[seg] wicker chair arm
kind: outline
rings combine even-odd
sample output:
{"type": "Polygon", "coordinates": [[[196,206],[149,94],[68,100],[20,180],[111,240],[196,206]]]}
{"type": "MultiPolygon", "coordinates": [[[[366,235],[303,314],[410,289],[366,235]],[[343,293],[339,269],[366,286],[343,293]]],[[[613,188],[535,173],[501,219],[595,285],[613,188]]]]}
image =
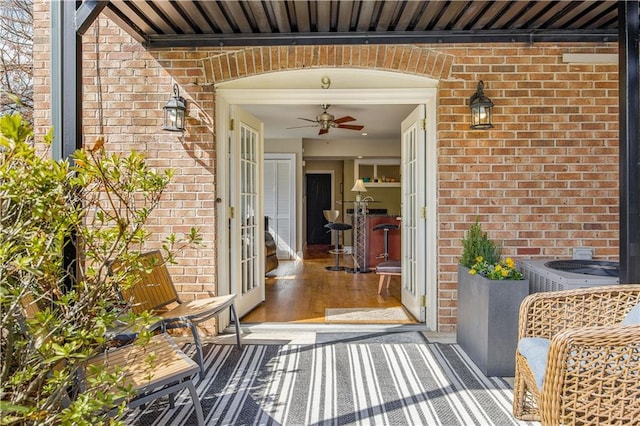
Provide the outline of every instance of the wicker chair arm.
{"type": "Polygon", "coordinates": [[[565,330],[553,337],[550,345],[544,382],[541,394],[540,415],[543,424],[584,424],[591,423],[614,424],[630,424],[640,419],[640,376],[638,372],[640,365],[640,324],[629,326],[611,326],[589,327],[565,330]]]}
{"type": "Polygon", "coordinates": [[[531,294],[525,298],[520,307],[519,316],[519,339],[523,337],[544,337],[550,339],[559,332],[571,328],[614,325],[619,324],[632,307],[640,302],[640,284],[595,287],[553,292],[543,292],[531,294]]]}

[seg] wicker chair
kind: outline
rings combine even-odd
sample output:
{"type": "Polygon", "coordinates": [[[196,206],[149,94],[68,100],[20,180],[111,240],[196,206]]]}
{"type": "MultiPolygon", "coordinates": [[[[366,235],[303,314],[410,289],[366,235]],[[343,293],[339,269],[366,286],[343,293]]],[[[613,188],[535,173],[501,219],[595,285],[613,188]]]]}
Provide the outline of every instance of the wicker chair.
{"type": "Polygon", "coordinates": [[[528,296],[521,304],[519,316],[519,339],[526,337],[542,337],[550,340],[542,388],[538,386],[526,358],[517,350],[514,386],[514,416],[523,420],[536,420],[548,425],[597,423],[612,424],[637,424],[640,420],[640,325],[620,325],[627,313],[640,302],[640,284],[630,284],[562,291],[537,293],[528,296]]]}

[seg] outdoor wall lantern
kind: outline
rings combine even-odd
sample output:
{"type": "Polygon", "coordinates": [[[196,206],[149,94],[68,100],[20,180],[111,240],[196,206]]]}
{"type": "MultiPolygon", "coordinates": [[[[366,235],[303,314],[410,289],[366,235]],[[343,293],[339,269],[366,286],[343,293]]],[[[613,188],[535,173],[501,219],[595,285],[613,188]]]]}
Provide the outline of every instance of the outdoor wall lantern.
{"type": "Polygon", "coordinates": [[[173,88],[173,95],[172,97],[163,108],[164,112],[164,120],[163,129],[169,131],[185,131],[184,125],[186,106],[186,100],[179,95],[179,90],[178,85],[174,83],[173,88]]]}
{"type": "Polygon", "coordinates": [[[484,84],[481,79],[478,84],[476,93],[470,97],[471,124],[470,129],[486,129],[493,128],[492,119],[492,114],[493,102],[483,94],[484,84]]]}

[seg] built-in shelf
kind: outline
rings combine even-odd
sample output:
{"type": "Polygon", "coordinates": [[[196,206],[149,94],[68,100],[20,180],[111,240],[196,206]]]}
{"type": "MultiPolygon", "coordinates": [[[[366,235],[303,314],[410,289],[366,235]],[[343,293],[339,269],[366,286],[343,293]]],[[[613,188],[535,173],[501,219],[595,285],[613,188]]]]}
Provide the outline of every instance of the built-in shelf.
{"type": "Polygon", "coordinates": [[[358,159],[354,161],[354,173],[355,179],[361,179],[370,178],[369,182],[365,182],[365,186],[370,187],[401,187],[401,166],[400,158],[386,158],[384,159],[358,159]],[[394,179],[390,183],[388,179],[394,179]],[[378,178],[378,182],[374,181],[378,178]]]}

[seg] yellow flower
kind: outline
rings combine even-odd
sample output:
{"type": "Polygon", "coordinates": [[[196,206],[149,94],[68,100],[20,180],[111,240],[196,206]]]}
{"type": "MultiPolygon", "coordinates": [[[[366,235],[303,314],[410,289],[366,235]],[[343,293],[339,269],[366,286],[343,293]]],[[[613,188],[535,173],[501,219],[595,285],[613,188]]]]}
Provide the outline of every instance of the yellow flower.
{"type": "Polygon", "coordinates": [[[495,271],[498,272],[502,270],[502,266],[498,264],[495,267],[495,271]]]}
{"type": "Polygon", "coordinates": [[[502,272],[501,271],[503,277],[507,277],[509,273],[510,272],[505,269],[503,269],[502,272]]]}
{"type": "Polygon", "coordinates": [[[510,258],[506,258],[505,263],[506,261],[506,263],[509,267],[513,268],[515,264],[514,265],[514,261],[510,258]]]}
{"type": "Polygon", "coordinates": [[[474,269],[470,269],[469,272],[469,274],[474,275],[478,272],[474,269]]]}
{"type": "Polygon", "coordinates": [[[478,256],[476,259],[476,262],[482,262],[484,260],[482,256],[478,256]]]}

